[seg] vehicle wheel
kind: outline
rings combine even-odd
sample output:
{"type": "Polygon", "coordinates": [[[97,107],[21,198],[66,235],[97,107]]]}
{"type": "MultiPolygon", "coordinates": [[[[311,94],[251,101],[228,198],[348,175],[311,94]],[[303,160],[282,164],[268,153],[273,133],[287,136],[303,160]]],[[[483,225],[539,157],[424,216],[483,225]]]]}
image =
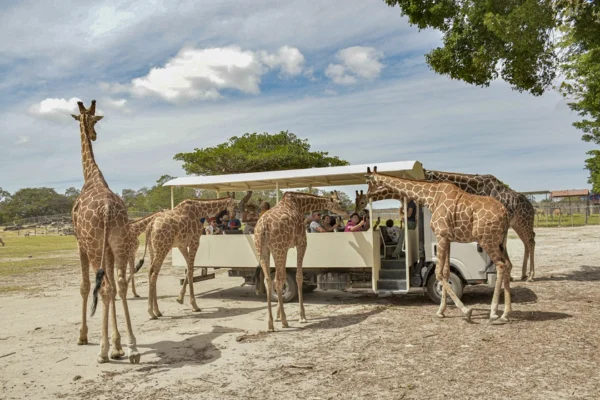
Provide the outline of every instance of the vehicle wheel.
{"type": "Polygon", "coordinates": [[[316,288],[317,290],[317,285],[305,285],[307,284],[303,285],[303,293],[308,293],[313,292],[316,288]]]}
{"type": "MultiPolygon", "coordinates": [[[[283,290],[283,302],[287,303],[295,299],[298,293],[298,289],[295,277],[295,272],[294,274],[290,273],[286,273],[286,279],[284,283],[283,290]]],[[[275,273],[271,275],[273,285],[272,296],[272,301],[277,302],[277,294],[274,283],[275,273]]]]}
{"type": "MultiPolygon", "coordinates": [[[[432,273],[429,278],[427,282],[427,292],[430,298],[434,303],[439,304],[441,303],[442,290],[442,286],[441,282],[436,279],[435,273],[432,273]]],[[[461,280],[457,275],[450,271],[448,282],[451,287],[456,295],[460,300],[462,298],[464,286],[461,280]]],[[[454,302],[448,294],[447,297],[447,304],[454,304],[454,302]]]]}

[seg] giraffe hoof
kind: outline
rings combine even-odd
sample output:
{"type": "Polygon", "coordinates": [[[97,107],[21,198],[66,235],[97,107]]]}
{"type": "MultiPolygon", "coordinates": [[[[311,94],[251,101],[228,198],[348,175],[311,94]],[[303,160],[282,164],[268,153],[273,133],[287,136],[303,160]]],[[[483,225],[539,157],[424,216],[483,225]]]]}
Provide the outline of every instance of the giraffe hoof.
{"type": "Polygon", "coordinates": [[[156,311],[155,313],[156,317],[162,317],[163,315],[160,311],[156,311]]]}
{"type": "Polygon", "coordinates": [[[81,339],[81,338],[79,339],[77,344],[80,345],[86,345],[88,344],[88,340],[87,338],[81,339]]]}
{"type": "Polygon", "coordinates": [[[110,360],[109,359],[108,357],[98,356],[97,361],[100,364],[106,363],[110,360]]]}
{"type": "Polygon", "coordinates": [[[439,318],[443,318],[445,317],[443,313],[436,313],[436,316],[439,318]]]}
{"type": "Polygon", "coordinates": [[[523,281],[528,280],[528,276],[527,275],[523,275],[522,277],[521,275],[521,280],[523,281]]]}
{"type": "Polygon", "coordinates": [[[157,316],[153,315],[151,315],[149,319],[150,320],[157,320],[158,318],[157,316]]]}
{"type": "Polygon", "coordinates": [[[269,325],[268,330],[266,331],[271,332],[275,332],[274,326],[273,325],[269,325]]]}
{"type": "Polygon", "coordinates": [[[529,278],[525,281],[528,282],[534,282],[534,279],[533,278],[529,278]]]}
{"type": "Polygon", "coordinates": [[[282,328],[289,328],[289,324],[287,322],[283,322],[285,323],[282,323],[282,328]]]}
{"type": "Polygon", "coordinates": [[[135,295],[134,293],[134,298],[139,298],[140,296],[136,293],[135,295]]]}
{"type": "Polygon", "coordinates": [[[306,323],[308,322],[306,318],[300,318],[299,321],[299,323],[306,323]]]}
{"type": "Polygon", "coordinates": [[[194,307],[192,311],[195,312],[201,312],[202,310],[200,308],[196,307],[195,309],[194,307]]]}
{"type": "Polygon", "coordinates": [[[111,354],[110,358],[114,359],[118,359],[122,358],[125,354],[123,350],[113,350],[111,353],[111,354]]]}
{"type": "Polygon", "coordinates": [[[177,298],[176,300],[179,304],[183,304],[183,299],[181,298],[177,298]]]}
{"type": "Polygon", "coordinates": [[[131,364],[138,364],[140,363],[141,355],[138,353],[136,352],[129,355],[129,360],[131,364]]]}
{"type": "Polygon", "coordinates": [[[469,322],[471,321],[472,311],[474,310],[470,309],[465,313],[465,315],[464,316],[466,321],[469,322]]]}

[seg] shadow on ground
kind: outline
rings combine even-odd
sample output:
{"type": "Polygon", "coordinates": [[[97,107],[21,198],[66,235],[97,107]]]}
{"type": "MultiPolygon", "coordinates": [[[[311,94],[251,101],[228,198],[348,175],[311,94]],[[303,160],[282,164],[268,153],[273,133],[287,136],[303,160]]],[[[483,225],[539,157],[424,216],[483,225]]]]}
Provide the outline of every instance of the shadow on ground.
{"type": "Polygon", "coordinates": [[[212,344],[215,339],[224,334],[245,332],[240,329],[219,326],[213,326],[212,331],[207,333],[194,334],[195,332],[183,333],[193,335],[181,341],[162,341],[154,343],[138,345],[140,349],[150,349],[142,353],[142,360],[146,355],[154,354],[159,357],[159,361],[149,362],[145,369],[148,370],[159,367],[178,368],[188,365],[198,365],[209,364],[221,357],[221,350],[212,344]]]}

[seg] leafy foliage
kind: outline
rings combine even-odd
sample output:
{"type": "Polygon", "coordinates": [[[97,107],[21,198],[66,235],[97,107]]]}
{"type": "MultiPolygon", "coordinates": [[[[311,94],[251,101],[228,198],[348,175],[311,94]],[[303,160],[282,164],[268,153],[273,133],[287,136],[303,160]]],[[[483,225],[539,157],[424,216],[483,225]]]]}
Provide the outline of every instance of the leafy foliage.
{"type": "Polygon", "coordinates": [[[590,176],[588,182],[593,185],[592,192],[595,193],[600,193],[600,150],[593,150],[586,153],[591,156],[592,156],[585,161],[586,165],[586,169],[590,170],[590,176]]]}
{"type": "Polygon", "coordinates": [[[70,213],[74,201],[58,193],[53,188],[26,188],[17,191],[12,195],[8,201],[2,203],[1,209],[6,219],[19,219],[45,215],[70,213]]]}
{"type": "Polygon", "coordinates": [[[550,36],[557,25],[553,2],[548,0],[475,0],[471,1],[451,0],[384,0],[390,6],[399,6],[402,14],[408,16],[411,24],[417,25],[420,29],[433,28],[440,30],[443,34],[443,47],[438,47],[426,55],[426,61],[435,72],[479,86],[489,86],[491,81],[500,77],[510,83],[514,90],[527,91],[540,96],[556,76],[557,59],[550,36]]]}
{"type": "MultiPolygon", "coordinates": [[[[572,124],[583,132],[583,140],[600,144],[600,1],[591,0],[383,0],[390,6],[399,6],[402,15],[408,16],[410,23],[422,29],[431,28],[440,30],[443,34],[443,47],[438,47],[425,56],[428,64],[436,72],[477,86],[489,86],[492,80],[500,78],[509,83],[514,90],[527,91],[536,96],[551,88],[553,80],[560,74],[564,79],[559,88],[562,94],[571,101],[567,105],[583,119],[572,124]]],[[[600,163],[600,155],[594,151],[591,159],[586,160],[586,168],[591,172],[590,181],[595,181],[596,170],[589,170],[600,163]]]]}
{"type": "Polygon", "coordinates": [[[298,138],[295,134],[283,130],[279,134],[257,133],[247,133],[240,137],[234,136],[226,142],[213,147],[197,149],[189,153],[179,153],[175,155],[174,160],[184,161],[183,168],[188,174],[205,175],[213,175],[297,169],[348,165],[348,162],[335,157],[329,156],[327,152],[311,152],[309,141],[298,138]]]}
{"type": "MultiPolygon", "coordinates": [[[[163,186],[164,183],[174,178],[168,175],[163,175],[157,180],[155,185],[150,188],[142,188],[136,191],[131,189],[123,189],[121,196],[129,210],[134,211],[144,211],[153,212],[162,209],[169,209],[171,206],[171,188],[167,186],[163,186]]],[[[194,198],[199,197],[197,191],[191,188],[177,187],[173,190],[174,204],[177,204],[185,199],[194,198]]]]}

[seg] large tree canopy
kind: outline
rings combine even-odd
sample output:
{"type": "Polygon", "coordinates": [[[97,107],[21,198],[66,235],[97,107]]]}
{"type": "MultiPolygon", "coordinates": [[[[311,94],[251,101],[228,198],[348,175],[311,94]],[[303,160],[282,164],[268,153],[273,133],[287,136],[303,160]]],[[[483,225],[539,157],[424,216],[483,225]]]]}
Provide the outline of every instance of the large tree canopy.
{"type": "Polygon", "coordinates": [[[320,152],[310,151],[310,145],[308,141],[299,138],[294,134],[287,131],[282,131],[277,134],[259,133],[247,133],[240,137],[234,136],[226,142],[213,147],[197,149],[189,153],[179,153],[175,155],[174,160],[184,161],[183,168],[188,174],[205,175],[214,175],[296,169],[349,165],[348,162],[335,156],[329,156],[327,152],[320,152]]]}
{"type": "Polygon", "coordinates": [[[26,188],[16,191],[10,198],[10,199],[2,204],[2,210],[7,218],[18,219],[38,216],[70,213],[73,204],[73,200],[59,194],[52,188],[26,188]]]}
{"type": "MultiPolygon", "coordinates": [[[[582,119],[572,124],[583,131],[583,140],[600,144],[600,1],[592,0],[383,0],[390,6],[399,6],[402,15],[408,16],[410,23],[422,29],[431,28],[440,30],[443,34],[443,46],[435,49],[426,55],[426,61],[435,72],[479,86],[488,86],[493,79],[502,78],[516,90],[529,92],[534,95],[541,95],[560,77],[559,91],[568,99],[570,108],[578,113],[582,119]]],[[[594,183],[594,176],[600,175],[600,167],[600,152],[593,151],[588,153],[593,158],[586,160],[586,168],[590,170],[590,183],[594,183]]],[[[594,186],[595,191],[600,190],[599,186],[594,186]]]]}

